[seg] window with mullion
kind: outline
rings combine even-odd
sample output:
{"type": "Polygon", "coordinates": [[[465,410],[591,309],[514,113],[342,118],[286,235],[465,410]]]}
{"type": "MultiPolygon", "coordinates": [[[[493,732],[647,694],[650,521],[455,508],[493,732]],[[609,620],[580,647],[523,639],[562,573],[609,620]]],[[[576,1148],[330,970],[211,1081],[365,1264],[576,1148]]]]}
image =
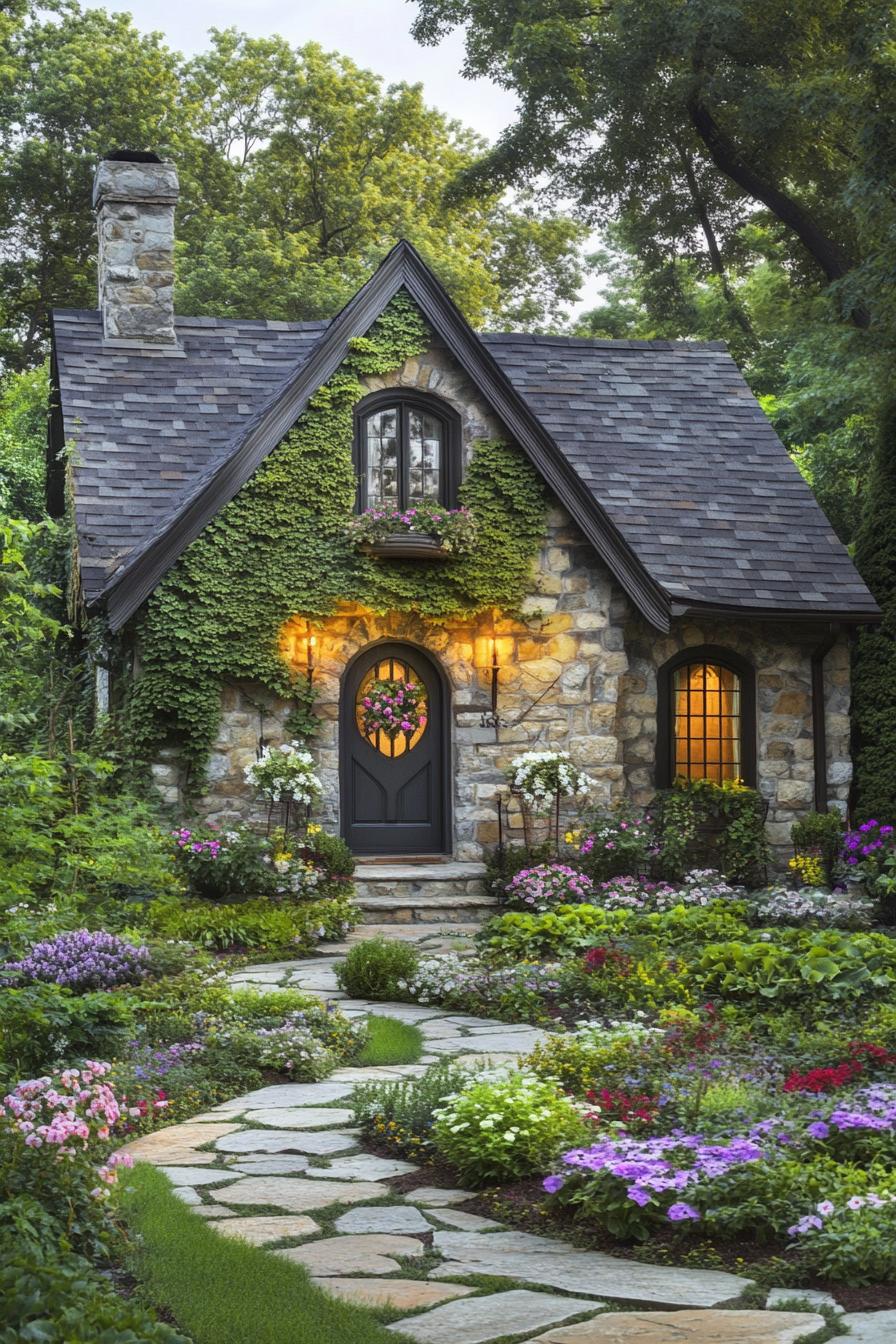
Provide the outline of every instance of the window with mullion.
{"type": "Polygon", "coordinates": [[[445,502],[447,427],[442,418],[412,403],[399,401],[370,411],[360,422],[359,446],[360,508],[405,509],[427,500],[445,502]]]}

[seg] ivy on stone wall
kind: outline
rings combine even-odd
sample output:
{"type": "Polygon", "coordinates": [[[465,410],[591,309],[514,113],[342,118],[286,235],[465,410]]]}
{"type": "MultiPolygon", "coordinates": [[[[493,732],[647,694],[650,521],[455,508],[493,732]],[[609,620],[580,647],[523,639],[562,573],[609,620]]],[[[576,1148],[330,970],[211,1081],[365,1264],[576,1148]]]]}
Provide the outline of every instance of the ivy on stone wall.
{"type": "Polygon", "coordinates": [[[412,300],[400,292],[365,336],[352,341],[348,357],[334,376],[316,392],[294,427],[235,497],[191,545],[149,599],[139,628],[140,663],[129,712],[135,749],[147,761],[169,740],[178,746],[193,788],[198,788],[219,725],[221,684],[233,680],[254,680],[284,698],[294,694],[294,674],[278,653],[278,632],[289,617],[327,618],[340,600],[360,603],[379,613],[408,610],[435,621],[473,615],[489,607],[517,610],[531,583],[532,562],[544,533],[546,501],[539,476],[517,448],[490,440],[476,444],[460,496],[481,522],[479,537],[473,552],[440,566],[411,561],[376,561],[358,553],[347,539],[346,526],[354,507],[356,483],[352,456],[353,408],[366,391],[361,378],[389,373],[428,348],[432,336],[412,300]]]}

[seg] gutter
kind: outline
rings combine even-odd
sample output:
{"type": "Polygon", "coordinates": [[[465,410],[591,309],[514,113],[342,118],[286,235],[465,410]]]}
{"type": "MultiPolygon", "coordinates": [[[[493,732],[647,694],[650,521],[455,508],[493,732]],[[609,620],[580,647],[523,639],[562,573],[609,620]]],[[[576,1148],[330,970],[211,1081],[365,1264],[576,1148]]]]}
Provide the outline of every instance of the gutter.
{"type": "Polygon", "coordinates": [[[824,660],[836,642],[838,631],[836,626],[811,653],[811,704],[813,739],[814,791],[814,810],[823,813],[828,811],[827,784],[827,744],[825,706],[824,660]]]}

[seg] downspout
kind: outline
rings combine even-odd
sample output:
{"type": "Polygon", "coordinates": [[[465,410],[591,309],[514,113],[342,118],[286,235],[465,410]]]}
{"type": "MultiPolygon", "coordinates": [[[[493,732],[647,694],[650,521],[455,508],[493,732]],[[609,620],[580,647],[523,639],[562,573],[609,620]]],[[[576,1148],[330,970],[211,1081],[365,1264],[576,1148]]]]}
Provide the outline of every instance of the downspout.
{"type": "Polygon", "coordinates": [[[828,812],[827,781],[827,748],[825,698],[824,661],[837,639],[837,632],[835,628],[811,653],[811,695],[814,777],[814,806],[816,812],[828,812]]]}

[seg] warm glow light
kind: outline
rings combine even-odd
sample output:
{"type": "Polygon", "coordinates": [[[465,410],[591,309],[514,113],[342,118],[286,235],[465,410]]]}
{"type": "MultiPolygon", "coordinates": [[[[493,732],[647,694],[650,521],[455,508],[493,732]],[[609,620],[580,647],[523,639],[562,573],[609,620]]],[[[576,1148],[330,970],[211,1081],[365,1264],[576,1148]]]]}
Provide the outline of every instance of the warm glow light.
{"type": "Polygon", "coordinates": [[[741,772],[740,749],[740,684],[737,675],[725,667],[695,662],[675,672],[675,773],[689,778],[709,778],[718,782],[739,777],[741,772]]]}

